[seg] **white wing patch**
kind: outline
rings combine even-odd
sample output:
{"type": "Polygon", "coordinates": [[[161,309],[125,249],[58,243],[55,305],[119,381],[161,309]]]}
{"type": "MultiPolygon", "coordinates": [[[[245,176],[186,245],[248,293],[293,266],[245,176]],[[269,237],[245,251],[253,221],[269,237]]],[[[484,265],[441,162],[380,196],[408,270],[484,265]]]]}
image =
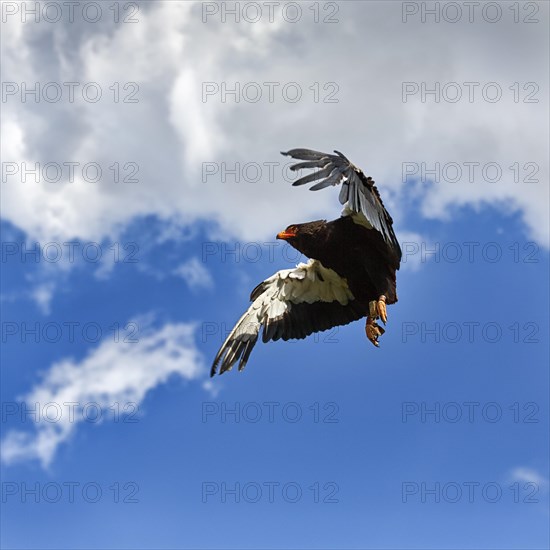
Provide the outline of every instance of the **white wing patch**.
{"type": "Polygon", "coordinates": [[[242,317],[228,339],[235,337],[245,339],[257,337],[261,325],[278,318],[282,317],[292,304],[336,301],[343,305],[347,305],[354,297],[345,279],[339,276],[334,270],[326,268],[317,260],[310,259],[307,264],[301,263],[295,268],[279,271],[262,283],[263,291],[253,302],[247,311],[242,317]]]}
{"type": "Polygon", "coordinates": [[[256,287],[252,294],[252,304],[239,320],[221,347],[214,361],[211,371],[211,376],[216,372],[218,364],[221,360],[221,373],[231,369],[239,359],[239,371],[244,367],[257,340],[261,327],[264,326],[264,338],[267,330],[269,330],[291,310],[293,304],[324,302],[330,303],[337,302],[342,306],[346,306],[355,299],[345,279],[332,270],[324,267],[318,260],[310,259],[307,264],[301,263],[295,268],[279,271],[256,287]]]}

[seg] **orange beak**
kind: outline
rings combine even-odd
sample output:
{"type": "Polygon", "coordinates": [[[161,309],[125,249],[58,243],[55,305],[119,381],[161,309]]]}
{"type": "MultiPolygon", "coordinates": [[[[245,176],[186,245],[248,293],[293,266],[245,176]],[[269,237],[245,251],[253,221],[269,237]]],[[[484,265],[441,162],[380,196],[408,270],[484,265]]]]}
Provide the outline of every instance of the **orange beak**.
{"type": "Polygon", "coordinates": [[[296,233],[285,230],[277,234],[276,238],[278,239],[287,240],[290,238],[295,237],[295,234],[296,233]]]}

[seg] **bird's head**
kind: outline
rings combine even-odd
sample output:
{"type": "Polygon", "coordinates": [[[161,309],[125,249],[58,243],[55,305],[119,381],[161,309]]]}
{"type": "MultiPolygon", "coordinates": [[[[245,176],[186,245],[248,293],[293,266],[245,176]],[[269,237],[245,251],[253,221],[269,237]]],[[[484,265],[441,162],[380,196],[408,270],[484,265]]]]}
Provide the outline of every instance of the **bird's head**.
{"type": "Polygon", "coordinates": [[[300,224],[293,224],[289,226],[283,231],[277,234],[277,239],[281,239],[286,241],[293,247],[307,256],[311,256],[312,250],[319,246],[319,242],[321,239],[321,232],[326,226],[326,220],[319,220],[317,221],[300,224]]]}

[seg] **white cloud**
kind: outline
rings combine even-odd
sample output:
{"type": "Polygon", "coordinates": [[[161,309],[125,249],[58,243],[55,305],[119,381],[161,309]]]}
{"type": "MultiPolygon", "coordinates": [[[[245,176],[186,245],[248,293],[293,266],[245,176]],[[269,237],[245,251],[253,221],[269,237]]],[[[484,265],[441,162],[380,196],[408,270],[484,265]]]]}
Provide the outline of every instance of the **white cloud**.
{"type": "Polygon", "coordinates": [[[514,468],[510,473],[510,477],[513,482],[532,483],[536,484],[540,488],[544,488],[548,485],[548,480],[536,470],[532,468],[522,466],[514,468]]]}
{"type": "Polygon", "coordinates": [[[0,302],[12,303],[21,300],[32,300],[42,314],[46,316],[51,313],[51,302],[54,296],[54,292],[56,289],[56,285],[53,281],[36,283],[34,282],[32,277],[25,277],[29,284],[27,289],[23,290],[0,294],[0,302]]]}
{"type": "Polygon", "coordinates": [[[51,303],[54,293],[55,287],[54,283],[50,282],[48,283],[40,284],[31,290],[31,296],[37,305],[41,312],[45,315],[49,315],[51,310],[51,303]]]}
{"type": "Polygon", "coordinates": [[[401,246],[402,252],[402,257],[400,269],[404,271],[408,270],[413,271],[417,271],[426,263],[427,255],[423,254],[424,249],[433,249],[430,239],[418,233],[412,232],[404,232],[402,231],[397,233],[397,237],[401,246]]]}
{"type": "Polygon", "coordinates": [[[43,414],[34,424],[35,432],[9,431],[2,442],[2,461],[8,464],[29,460],[39,460],[43,467],[48,467],[61,444],[70,438],[80,422],[86,420],[85,410],[89,410],[92,417],[96,412],[95,404],[105,410],[117,403],[123,404],[132,403],[139,406],[148,391],[165,382],[174,374],[188,381],[201,378],[204,371],[203,359],[194,342],[195,326],[188,324],[166,324],[155,331],[139,322],[139,334],[134,335],[138,342],[128,343],[105,340],[80,361],[69,358],[54,363],[46,372],[41,382],[33,387],[30,392],[21,399],[29,409],[38,403],[38,408],[43,414]],[[70,415],[71,407],[68,403],[75,403],[74,414],[70,415]]]}
{"type": "MultiPolygon", "coordinates": [[[[222,23],[214,17],[203,24],[200,3],[161,2],[140,11],[139,23],[105,27],[98,24],[68,29],[59,25],[21,25],[14,18],[4,26],[3,64],[5,79],[20,82],[62,80],[101,83],[105,98],[99,103],[32,104],[9,99],[4,108],[2,158],[13,162],[99,162],[108,176],[113,161],[139,163],[139,183],[88,183],[78,174],[75,182],[23,184],[12,181],[4,185],[3,216],[40,241],[77,237],[97,241],[115,238],[134,217],[154,215],[172,224],[187,226],[198,220],[216,221],[218,238],[265,239],[290,223],[339,214],[334,193],[293,189],[283,180],[278,150],[298,146],[341,150],[376,179],[385,199],[392,190],[392,214],[399,228],[401,194],[409,193],[410,185],[402,183],[402,163],[497,162],[504,169],[501,180],[492,184],[479,179],[470,184],[443,183],[425,186],[419,198],[424,217],[450,218],[456,206],[492,206],[522,216],[528,236],[548,245],[547,181],[548,58],[544,25],[517,25],[508,17],[497,23],[421,24],[418,17],[403,25],[400,3],[339,3],[338,24],[320,24],[305,16],[294,25],[279,18],[271,25],[265,17],[259,23],[222,23]],[[403,82],[480,82],[498,82],[504,94],[501,102],[421,102],[417,97],[403,103],[400,90],[403,82]],[[278,162],[273,183],[267,182],[267,167],[259,183],[222,181],[219,174],[201,182],[202,162],[278,162]],[[203,102],[202,87],[205,82],[227,83],[228,88],[254,81],[263,89],[263,99],[257,103],[221,101],[219,94],[203,102]],[[140,103],[113,103],[108,86],[113,83],[138,82],[140,103]],[[537,104],[515,103],[509,85],[534,81],[540,86],[537,104]],[[514,163],[537,162],[539,183],[515,183],[508,167],[514,163]],[[338,103],[314,102],[311,87],[317,81],[324,95],[323,83],[336,82],[338,103]],[[300,84],[303,99],[295,103],[281,100],[281,90],[288,81],[300,84]],[[275,101],[269,103],[264,82],[277,82],[275,101]]],[[[549,5],[540,4],[539,19],[545,22],[549,5]]]]}
{"type": "Polygon", "coordinates": [[[179,276],[184,279],[188,286],[193,290],[203,288],[212,288],[213,284],[213,280],[211,274],[199,260],[196,256],[180,265],[173,271],[173,274],[179,276]]]}
{"type": "Polygon", "coordinates": [[[202,388],[209,393],[212,397],[212,398],[216,398],[219,394],[222,388],[221,389],[221,384],[217,383],[215,384],[210,380],[205,380],[202,385],[202,388]]]}

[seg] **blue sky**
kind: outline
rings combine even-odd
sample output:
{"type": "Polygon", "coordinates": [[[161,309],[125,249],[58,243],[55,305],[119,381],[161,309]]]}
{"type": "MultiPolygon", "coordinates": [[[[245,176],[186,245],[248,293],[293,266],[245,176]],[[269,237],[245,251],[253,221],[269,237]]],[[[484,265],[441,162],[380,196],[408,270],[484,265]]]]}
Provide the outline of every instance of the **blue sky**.
{"type": "Polygon", "coordinates": [[[94,24],[75,16],[75,22],[21,21],[21,13],[5,13],[2,47],[3,82],[16,83],[18,91],[2,100],[2,202],[1,541],[4,548],[543,548],[549,546],[548,361],[548,199],[547,6],[537,2],[539,24],[514,23],[515,13],[504,3],[501,21],[491,25],[478,13],[473,23],[425,23],[414,13],[403,23],[402,3],[320,3],[327,14],[337,6],[338,23],[315,23],[306,9],[294,25],[275,12],[274,21],[224,23],[211,2],[207,18],[200,3],[138,3],[137,23],[114,24],[112,9],[94,24]],[[340,215],[336,189],[314,194],[292,187],[279,151],[298,146],[342,151],[374,178],[393,217],[405,260],[398,274],[398,303],[388,308],[389,323],[378,350],[367,341],[362,321],[297,342],[257,344],[245,371],[208,379],[210,363],[226,334],[247,306],[250,289],[274,272],[304,260],[274,236],[290,223],[340,215]],[[505,95],[497,102],[402,99],[402,82],[497,82],[505,95]],[[103,101],[22,101],[21,87],[36,82],[94,82],[104,93],[103,101]],[[297,83],[306,96],[296,104],[281,96],[255,103],[204,95],[205,83],[220,87],[222,82],[266,90],[264,82],[297,83]],[[416,174],[403,178],[404,169],[423,164],[462,168],[463,178],[416,174]],[[137,103],[110,102],[115,80],[124,94],[124,83],[138,83],[137,103]],[[78,161],[74,182],[65,170],[57,183],[42,167],[78,161]],[[40,162],[38,180],[21,181],[22,166],[40,162]],[[514,102],[514,82],[522,83],[517,93],[535,93],[539,103],[514,102]],[[310,100],[318,81],[321,93],[335,93],[335,104],[310,100]],[[98,183],[80,168],[94,162],[103,169],[98,183]],[[491,181],[489,162],[503,171],[498,181],[491,181]],[[116,171],[137,180],[113,182],[116,171]],[[471,181],[465,175],[472,162],[479,163],[471,181]],[[39,420],[29,411],[38,402],[39,420]],[[240,179],[230,172],[238,161],[240,179]]]}

